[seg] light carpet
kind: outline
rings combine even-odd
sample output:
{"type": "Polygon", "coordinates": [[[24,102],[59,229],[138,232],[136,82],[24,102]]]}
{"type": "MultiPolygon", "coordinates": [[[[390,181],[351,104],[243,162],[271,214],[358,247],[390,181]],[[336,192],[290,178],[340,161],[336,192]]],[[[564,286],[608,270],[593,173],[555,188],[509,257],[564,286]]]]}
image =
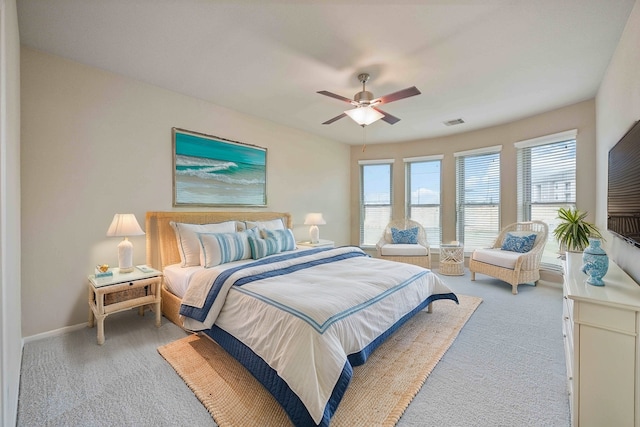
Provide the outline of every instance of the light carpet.
{"type": "MultiPolygon", "coordinates": [[[[331,422],[331,426],[394,426],[398,421],[433,369],[451,345],[464,325],[483,300],[477,297],[458,295],[460,305],[448,300],[435,301],[432,314],[422,310],[385,341],[369,358],[365,364],[354,368],[353,378],[331,422]]],[[[282,408],[266,389],[243,367],[214,342],[207,338],[192,335],[158,348],[159,352],[173,367],[211,414],[218,426],[285,426],[291,424],[282,408]]]]}

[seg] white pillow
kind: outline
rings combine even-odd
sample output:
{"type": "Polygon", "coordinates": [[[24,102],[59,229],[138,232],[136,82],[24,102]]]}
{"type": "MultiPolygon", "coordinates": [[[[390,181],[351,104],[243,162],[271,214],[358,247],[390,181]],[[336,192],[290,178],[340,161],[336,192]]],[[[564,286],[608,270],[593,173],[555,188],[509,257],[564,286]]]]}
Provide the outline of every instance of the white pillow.
{"type": "Polygon", "coordinates": [[[264,221],[245,221],[247,229],[258,228],[262,229],[277,230],[284,230],[286,227],[285,218],[279,218],[274,220],[264,221]]]}
{"type": "Polygon", "coordinates": [[[171,221],[170,223],[176,235],[178,249],[180,254],[182,267],[195,266],[200,265],[200,243],[196,233],[200,232],[225,233],[232,233],[236,231],[236,221],[230,221],[212,224],[197,224],[179,223],[171,221]]]}
{"type": "Polygon", "coordinates": [[[256,234],[247,230],[242,232],[226,233],[198,233],[200,245],[200,264],[206,268],[213,267],[222,264],[239,260],[251,258],[251,250],[248,237],[250,235],[254,236],[256,234]]]}

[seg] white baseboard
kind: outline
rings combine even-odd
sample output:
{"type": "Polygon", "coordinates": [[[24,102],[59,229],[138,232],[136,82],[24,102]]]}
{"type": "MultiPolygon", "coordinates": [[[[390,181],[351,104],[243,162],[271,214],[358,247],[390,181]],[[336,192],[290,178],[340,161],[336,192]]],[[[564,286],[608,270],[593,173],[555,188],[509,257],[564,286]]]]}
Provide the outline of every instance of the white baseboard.
{"type": "Polygon", "coordinates": [[[88,322],[85,323],[69,326],[46,332],[26,337],[23,337],[23,345],[27,343],[40,340],[46,338],[58,336],[84,328],[88,327],[88,322]]]}

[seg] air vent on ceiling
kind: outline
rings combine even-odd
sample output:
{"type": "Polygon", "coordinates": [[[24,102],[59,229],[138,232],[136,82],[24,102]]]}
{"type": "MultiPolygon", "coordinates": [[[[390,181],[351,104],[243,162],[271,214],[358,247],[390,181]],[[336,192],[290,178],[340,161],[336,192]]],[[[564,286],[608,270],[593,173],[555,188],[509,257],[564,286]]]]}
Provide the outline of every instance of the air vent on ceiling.
{"type": "Polygon", "coordinates": [[[449,126],[457,125],[465,123],[465,121],[461,118],[457,118],[459,119],[455,119],[443,122],[444,125],[449,126]]]}

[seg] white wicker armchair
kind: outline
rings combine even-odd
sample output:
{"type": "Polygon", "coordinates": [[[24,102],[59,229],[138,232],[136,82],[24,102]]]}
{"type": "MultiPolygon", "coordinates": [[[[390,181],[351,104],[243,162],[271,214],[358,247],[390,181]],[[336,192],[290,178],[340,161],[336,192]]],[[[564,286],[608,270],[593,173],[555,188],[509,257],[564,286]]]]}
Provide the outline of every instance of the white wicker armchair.
{"type": "Polygon", "coordinates": [[[510,224],[503,229],[490,249],[476,249],[469,260],[469,269],[471,273],[471,281],[475,280],[475,273],[481,273],[504,281],[512,285],[512,293],[517,295],[517,288],[519,284],[538,281],[540,277],[539,270],[542,254],[548,237],[548,227],[543,221],[530,221],[510,224]],[[500,249],[506,237],[509,232],[519,234],[533,233],[537,235],[532,249],[525,253],[512,252],[500,249]]]}
{"type": "Polygon", "coordinates": [[[386,227],[381,237],[376,246],[378,257],[383,259],[412,264],[427,268],[431,268],[431,262],[430,247],[423,227],[417,222],[410,219],[392,220],[386,227]],[[393,243],[392,233],[391,229],[395,228],[399,230],[406,230],[418,227],[417,244],[401,244],[393,243]]]}

